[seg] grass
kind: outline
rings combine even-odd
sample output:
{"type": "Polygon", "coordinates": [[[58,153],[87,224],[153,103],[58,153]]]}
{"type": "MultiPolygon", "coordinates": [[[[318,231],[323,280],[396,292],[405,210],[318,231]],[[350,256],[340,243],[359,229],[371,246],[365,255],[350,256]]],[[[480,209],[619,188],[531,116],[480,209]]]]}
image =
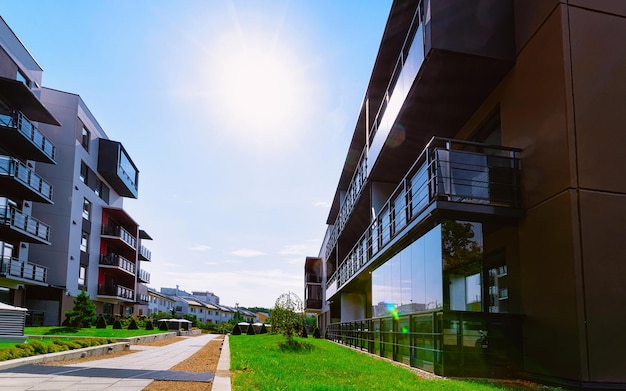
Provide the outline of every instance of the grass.
{"type": "Polygon", "coordinates": [[[489,384],[484,382],[455,380],[428,380],[420,378],[412,371],[335,344],[329,341],[310,338],[303,340],[312,345],[312,350],[293,351],[282,349],[278,345],[285,340],[281,335],[262,334],[253,336],[243,335],[229,337],[231,357],[232,384],[235,391],[250,390],[305,390],[309,391],[358,390],[391,390],[395,391],[406,390],[466,390],[470,391],[519,390],[531,390],[536,388],[517,384],[512,386],[489,384]]]}
{"type": "Polygon", "coordinates": [[[125,338],[162,333],[164,332],[158,329],[150,330],[140,329],[136,330],[118,329],[113,329],[110,324],[106,329],[99,329],[94,327],[77,329],[69,327],[56,326],[36,327],[25,327],[24,334],[29,335],[60,336],[94,337],[109,338],[125,338]]]}

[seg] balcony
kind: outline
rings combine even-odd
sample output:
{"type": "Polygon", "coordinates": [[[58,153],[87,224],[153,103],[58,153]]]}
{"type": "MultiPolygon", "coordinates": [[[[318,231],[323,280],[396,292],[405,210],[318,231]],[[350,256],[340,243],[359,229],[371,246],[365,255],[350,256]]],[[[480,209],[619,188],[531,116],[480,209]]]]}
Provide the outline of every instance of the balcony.
{"type": "Polygon", "coordinates": [[[139,259],[142,261],[151,261],[151,252],[149,249],[142,245],[140,245],[139,252],[139,259]]]}
{"type": "Polygon", "coordinates": [[[134,263],[121,256],[117,254],[109,253],[111,254],[101,255],[99,264],[100,266],[116,268],[134,276],[136,268],[134,263]]]}
{"type": "Polygon", "coordinates": [[[10,150],[15,152],[21,156],[28,159],[48,163],[55,164],[56,148],[53,143],[40,132],[35,124],[27,119],[20,111],[15,111],[11,113],[0,113],[0,142],[10,150]]]}
{"type": "Polygon", "coordinates": [[[10,257],[2,257],[1,260],[0,276],[7,279],[41,285],[47,285],[47,267],[27,262],[21,261],[19,259],[10,257]]]}
{"type": "Polygon", "coordinates": [[[7,156],[0,155],[0,185],[7,196],[52,204],[52,197],[53,191],[51,185],[29,168],[17,159],[7,156]]]}
{"type": "Polygon", "coordinates": [[[145,294],[138,294],[137,297],[137,302],[144,305],[149,304],[149,296],[145,294]]]}
{"type": "Polygon", "coordinates": [[[150,282],[150,273],[142,269],[139,269],[137,275],[139,282],[149,284],[150,282]]]}
{"type": "Polygon", "coordinates": [[[120,285],[110,285],[98,284],[98,296],[118,299],[129,301],[134,301],[134,290],[120,285]]]}
{"type": "Polygon", "coordinates": [[[370,265],[381,254],[409,231],[439,216],[446,215],[453,218],[476,219],[519,219],[523,214],[520,197],[520,170],[519,149],[488,145],[451,139],[433,138],[428,144],[374,219],[340,264],[337,270],[328,280],[326,286],[326,298],[330,298],[349,281],[370,265]]]}
{"type": "Polygon", "coordinates": [[[139,172],[120,142],[104,139],[99,139],[98,166],[98,170],[100,173],[120,196],[134,198],[138,198],[138,178],[139,172]]]}
{"type": "Polygon", "coordinates": [[[136,251],[137,240],[134,236],[121,226],[115,225],[106,225],[102,227],[102,236],[109,237],[122,242],[136,251]]]}
{"type": "Polygon", "coordinates": [[[11,241],[19,241],[32,243],[45,244],[49,245],[50,227],[36,219],[25,214],[12,206],[2,206],[0,209],[0,235],[11,241]]]}

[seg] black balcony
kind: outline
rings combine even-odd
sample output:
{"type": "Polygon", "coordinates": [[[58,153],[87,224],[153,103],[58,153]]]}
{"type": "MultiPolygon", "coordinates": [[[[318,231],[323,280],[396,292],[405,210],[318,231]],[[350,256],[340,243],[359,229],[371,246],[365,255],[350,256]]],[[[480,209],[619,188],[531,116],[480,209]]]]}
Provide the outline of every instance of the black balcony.
{"type": "Polygon", "coordinates": [[[9,113],[0,113],[0,142],[10,150],[24,158],[47,163],[56,164],[56,148],[52,142],[39,131],[36,125],[24,116],[21,112],[16,111],[9,113]]]}
{"type": "Polygon", "coordinates": [[[109,268],[113,267],[123,271],[129,274],[134,276],[136,268],[134,263],[123,257],[118,254],[110,253],[105,255],[101,255],[99,263],[101,266],[109,268]]]}
{"type": "Polygon", "coordinates": [[[111,298],[120,299],[126,301],[134,301],[134,290],[130,288],[119,285],[110,285],[98,284],[98,296],[101,298],[111,298]]]}
{"type": "Polygon", "coordinates": [[[137,277],[139,282],[149,284],[150,282],[150,273],[142,269],[140,269],[139,271],[138,269],[137,277]]]}
{"type": "Polygon", "coordinates": [[[36,174],[34,170],[28,167],[18,160],[9,156],[0,155],[0,194],[12,197],[51,204],[53,191],[52,185],[36,174]]]}
{"type": "Polygon", "coordinates": [[[0,77],[0,98],[8,105],[12,108],[25,114],[30,120],[38,122],[59,126],[60,124],[54,117],[33,93],[26,84],[18,80],[0,77]]]}
{"type": "Polygon", "coordinates": [[[50,245],[50,227],[36,219],[11,206],[0,207],[0,236],[12,241],[18,241],[50,245]]]}
{"type": "Polygon", "coordinates": [[[103,239],[108,239],[108,237],[116,241],[120,241],[134,250],[136,249],[137,240],[132,234],[122,227],[117,225],[106,225],[102,227],[102,233],[103,239]]]}
{"type": "Polygon", "coordinates": [[[139,172],[120,142],[104,139],[99,139],[98,166],[98,170],[101,174],[118,194],[124,197],[138,198],[138,180],[139,172]]]}
{"type": "MultiPolygon", "coordinates": [[[[444,216],[455,219],[506,221],[516,220],[524,216],[520,197],[521,169],[518,149],[442,138],[433,138],[403,177],[375,218],[358,239],[352,242],[352,248],[342,260],[336,271],[327,281],[326,299],[330,298],[342,287],[365,269],[381,254],[392,246],[409,231],[444,216]]],[[[326,251],[329,255],[338,243],[337,239],[328,242],[326,251]]],[[[341,236],[340,224],[335,224],[333,239],[341,236]]]]}

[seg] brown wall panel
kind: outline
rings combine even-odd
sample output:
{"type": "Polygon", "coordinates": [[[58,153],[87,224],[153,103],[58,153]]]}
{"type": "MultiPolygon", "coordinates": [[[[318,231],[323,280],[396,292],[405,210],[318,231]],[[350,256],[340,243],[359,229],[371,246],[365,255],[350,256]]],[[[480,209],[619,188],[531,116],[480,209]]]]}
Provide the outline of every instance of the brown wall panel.
{"type": "Polygon", "coordinates": [[[567,2],[571,5],[586,8],[592,10],[596,10],[602,12],[611,13],[623,16],[626,16],[626,1],[622,0],[570,0],[567,2]]]}
{"type": "Polygon", "coordinates": [[[503,92],[501,100],[502,136],[503,144],[522,148],[523,190],[523,200],[526,208],[531,207],[564,190],[570,186],[571,169],[570,164],[571,160],[568,133],[566,86],[560,13],[554,13],[519,55],[516,65],[509,75],[508,86],[503,92]]]}
{"type": "Polygon", "coordinates": [[[578,158],[580,187],[626,193],[626,181],[617,179],[616,174],[626,171],[626,154],[623,147],[626,143],[626,118],[624,114],[626,98],[626,51],[616,45],[626,34],[626,18],[570,7],[569,12],[571,31],[571,52],[578,158]]]}
{"type": "Polygon", "coordinates": [[[565,0],[514,0],[515,28],[516,46],[518,53],[522,50],[534,33],[539,29],[541,25],[561,2],[565,0]]]}
{"type": "Polygon", "coordinates": [[[578,321],[579,313],[574,299],[576,295],[576,272],[574,267],[578,247],[573,236],[577,229],[577,217],[573,214],[575,198],[575,191],[566,191],[537,207],[530,210],[519,228],[520,242],[520,264],[523,301],[525,353],[525,366],[530,373],[565,378],[580,378],[581,353],[578,321]]]}
{"type": "Polygon", "coordinates": [[[590,375],[592,381],[626,382],[626,375],[624,353],[626,349],[626,340],[624,332],[626,321],[626,247],[624,242],[626,221],[626,195],[620,195],[583,191],[580,195],[581,223],[585,293],[590,375]]]}

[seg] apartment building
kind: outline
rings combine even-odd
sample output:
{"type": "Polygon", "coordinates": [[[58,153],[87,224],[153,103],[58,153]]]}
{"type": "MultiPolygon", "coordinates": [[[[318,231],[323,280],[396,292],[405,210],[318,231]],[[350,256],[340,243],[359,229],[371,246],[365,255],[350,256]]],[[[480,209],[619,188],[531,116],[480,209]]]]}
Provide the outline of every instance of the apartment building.
{"type": "Polygon", "coordinates": [[[173,308],[175,307],[175,300],[168,296],[158,292],[152,288],[148,288],[148,298],[149,302],[147,315],[150,316],[157,313],[162,312],[167,313],[171,313],[173,308]]]}
{"type": "Polygon", "coordinates": [[[623,281],[626,275],[623,223],[626,219],[626,186],[619,175],[626,167],[622,151],[626,144],[626,116],[622,108],[626,91],[626,52],[615,46],[626,31],[626,3],[618,1],[562,0],[424,0],[393,2],[329,214],[327,230],[319,254],[305,259],[305,310],[318,314],[318,324],[328,338],[444,376],[491,376],[525,378],[576,389],[625,389],[626,377],[621,353],[626,347],[626,339],[620,337],[626,317],[626,297],[623,281]]]}
{"type": "Polygon", "coordinates": [[[39,124],[47,124],[58,132],[60,123],[40,100],[40,88],[42,80],[42,69],[6,23],[0,17],[0,257],[0,302],[24,307],[25,292],[29,287],[49,286],[48,268],[43,264],[44,260],[29,256],[29,248],[38,246],[49,249],[53,230],[49,223],[33,212],[33,207],[37,204],[53,205],[55,199],[53,186],[37,169],[46,166],[56,166],[58,157],[56,146],[39,129],[39,124]]]}
{"type": "Polygon", "coordinates": [[[109,139],[79,95],[41,87],[41,69],[4,20],[0,20],[0,43],[2,47],[0,96],[3,101],[0,138],[1,215],[0,244],[2,251],[1,300],[27,308],[46,325],[58,325],[64,320],[64,312],[73,308],[73,299],[83,290],[89,293],[99,313],[126,315],[147,312],[147,289],[144,284],[149,282],[149,275],[139,264],[150,261],[150,251],[141,243],[150,237],[123,208],[124,197],[137,198],[139,171],[121,143],[109,139]]]}

